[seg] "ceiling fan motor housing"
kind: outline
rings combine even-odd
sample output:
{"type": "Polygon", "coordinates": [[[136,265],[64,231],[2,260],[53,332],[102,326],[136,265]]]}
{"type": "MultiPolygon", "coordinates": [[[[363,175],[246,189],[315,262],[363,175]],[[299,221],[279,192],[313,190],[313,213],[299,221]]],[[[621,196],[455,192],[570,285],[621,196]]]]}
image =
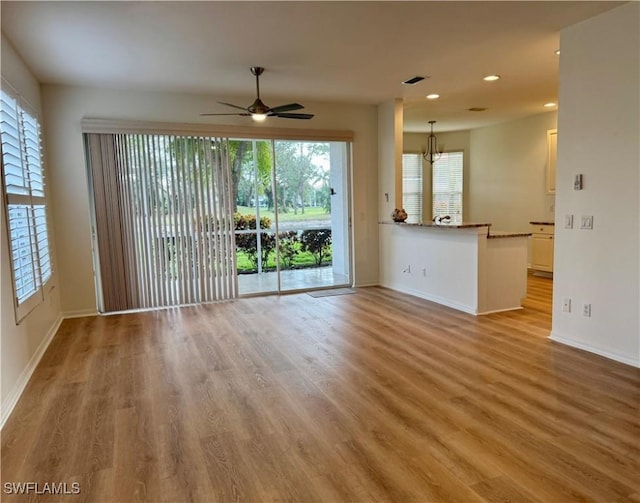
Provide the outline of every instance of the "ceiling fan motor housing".
{"type": "Polygon", "coordinates": [[[267,114],[271,109],[264,104],[258,97],[247,109],[251,114],[267,114]]]}

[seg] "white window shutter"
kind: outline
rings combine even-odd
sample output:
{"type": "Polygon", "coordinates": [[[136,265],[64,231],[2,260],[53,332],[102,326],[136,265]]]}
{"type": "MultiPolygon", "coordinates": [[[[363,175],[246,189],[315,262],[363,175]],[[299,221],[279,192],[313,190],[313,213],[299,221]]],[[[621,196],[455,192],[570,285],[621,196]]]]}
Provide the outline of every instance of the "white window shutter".
{"type": "Polygon", "coordinates": [[[9,241],[15,299],[16,321],[20,321],[34,307],[43,299],[42,287],[51,276],[52,272],[48,238],[40,130],[39,124],[35,115],[28,112],[17,97],[2,89],[0,93],[0,135],[2,146],[2,178],[5,194],[8,224],[7,229],[9,241]]]}

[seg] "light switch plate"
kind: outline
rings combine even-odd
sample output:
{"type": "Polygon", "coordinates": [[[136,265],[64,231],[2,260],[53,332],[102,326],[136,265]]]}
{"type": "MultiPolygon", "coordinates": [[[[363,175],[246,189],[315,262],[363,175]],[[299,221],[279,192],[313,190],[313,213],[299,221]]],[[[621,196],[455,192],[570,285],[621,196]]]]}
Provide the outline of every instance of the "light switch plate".
{"type": "Polygon", "coordinates": [[[581,218],[581,223],[580,228],[586,230],[592,230],[593,228],[593,216],[588,216],[582,215],[581,218]]]}
{"type": "Polygon", "coordinates": [[[566,214],[565,217],[565,226],[564,224],[565,229],[572,229],[573,227],[573,214],[566,214]]]}

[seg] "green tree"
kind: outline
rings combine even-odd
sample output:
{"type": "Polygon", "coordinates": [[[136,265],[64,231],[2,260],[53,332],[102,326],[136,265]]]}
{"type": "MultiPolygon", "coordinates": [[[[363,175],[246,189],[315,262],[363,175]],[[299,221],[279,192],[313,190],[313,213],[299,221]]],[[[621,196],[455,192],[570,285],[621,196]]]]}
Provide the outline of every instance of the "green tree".
{"type": "Polygon", "coordinates": [[[250,206],[252,197],[256,199],[261,195],[265,194],[269,198],[267,191],[271,192],[271,174],[273,166],[273,157],[270,141],[246,140],[229,140],[229,159],[231,175],[233,208],[235,213],[239,202],[246,206],[250,206]],[[255,193],[254,151],[253,146],[254,141],[256,145],[256,159],[258,170],[258,193],[255,193]]]}
{"type": "Polygon", "coordinates": [[[331,196],[330,171],[320,170],[319,175],[314,182],[314,186],[316,193],[316,200],[322,207],[326,213],[331,213],[331,196]],[[321,186],[315,189],[319,185],[321,186]]]}
{"type": "Polygon", "coordinates": [[[307,197],[312,181],[318,177],[321,169],[314,161],[325,149],[328,153],[328,144],[305,142],[279,141],[275,143],[276,157],[276,169],[280,212],[285,213],[292,209],[295,215],[299,210],[303,213],[307,197]]]}

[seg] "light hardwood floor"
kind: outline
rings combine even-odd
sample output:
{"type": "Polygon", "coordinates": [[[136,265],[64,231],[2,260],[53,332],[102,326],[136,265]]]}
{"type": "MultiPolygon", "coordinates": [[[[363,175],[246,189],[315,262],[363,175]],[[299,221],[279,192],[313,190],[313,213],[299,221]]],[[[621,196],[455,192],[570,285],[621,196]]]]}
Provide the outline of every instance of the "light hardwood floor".
{"type": "Polygon", "coordinates": [[[525,299],[524,298],[521,306],[546,313],[550,315],[552,314],[552,297],[553,279],[534,275],[530,272],[527,278],[527,295],[525,299]]]}
{"type": "Polygon", "coordinates": [[[339,502],[343,501],[500,502],[640,501],[640,370],[548,341],[550,314],[534,306],[551,291],[548,281],[537,282],[523,311],[475,317],[382,288],[358,288],[356,294],[317,298],[304,294],[246,299],[198,307],[65,321],[2,433],[2,482],[79,482],[82,492],[76,496],[3,497],[3,501],[152,501],[252,501],[339,502]]]}

